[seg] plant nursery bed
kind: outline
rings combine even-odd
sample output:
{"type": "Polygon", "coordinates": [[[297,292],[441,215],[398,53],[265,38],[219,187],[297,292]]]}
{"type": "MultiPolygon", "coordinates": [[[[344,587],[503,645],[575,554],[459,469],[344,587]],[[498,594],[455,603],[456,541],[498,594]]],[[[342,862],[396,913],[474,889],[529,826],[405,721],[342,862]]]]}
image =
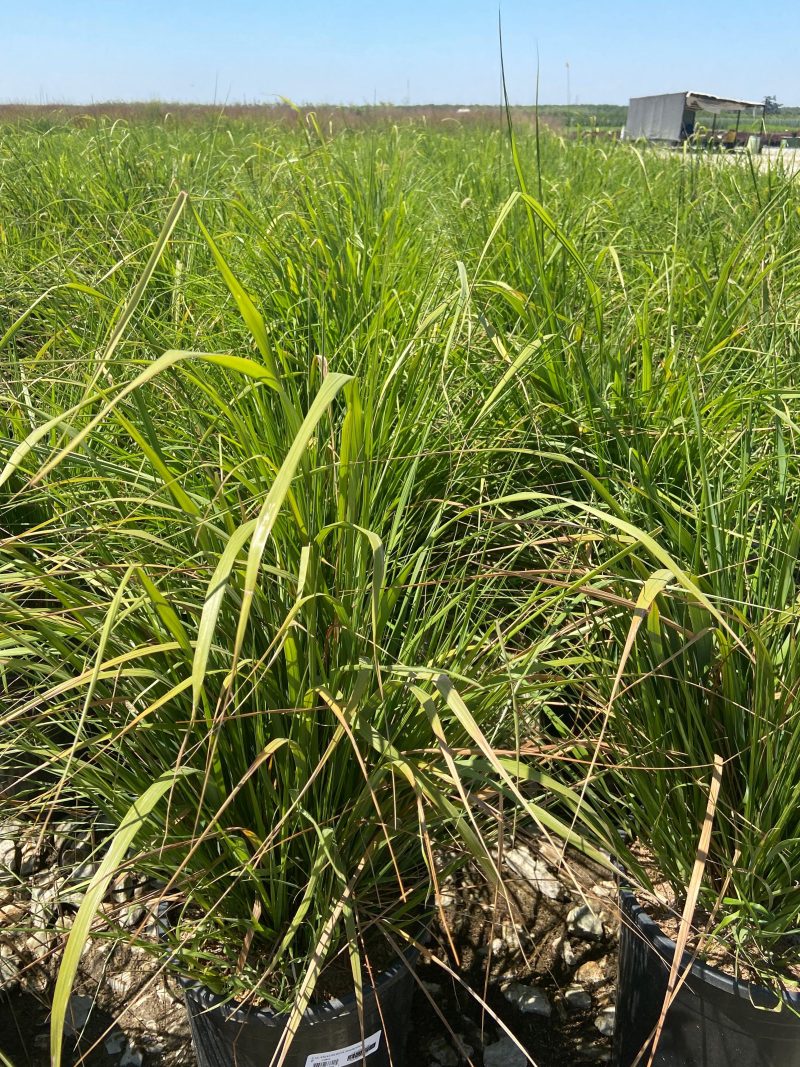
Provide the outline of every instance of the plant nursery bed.
{"type": "MultiPolygon", "coordinates": [[[[443,922],[434,923],[429,958],[421,962],[409,1029],[408,1067],[453,1067],[470,1061],[477,1067],[521,1067],[526,1061],[499,1025],[501,1020],[538,1067],[570,1067],[609,1060],[613,1012],[617,927],[614,885],[603,871],[570,854],[560,869],[557,856],[531,842],[518,845],[507,853],[504,893],[496,894],[471,875],[469,867],[442,888],[443,922]]],[[[67,1019],[64,1063],[69,1067],[174,1067],[194,1064],[185,1008],[177,981],[160,970],[158,957],[119,938],[96,937],[85,951],[67,1019]]],[[[49,1012],[63,935],[56,924],[36,933],[35,888],[42,875],[33,874],[0,912],[4,992],[0,993],[0,1051],[15,1067],[45,1067],[49,1062],[49,1012]]],[[[69,914],[63,913],[62,926],[69,927],[69,914]]]]}

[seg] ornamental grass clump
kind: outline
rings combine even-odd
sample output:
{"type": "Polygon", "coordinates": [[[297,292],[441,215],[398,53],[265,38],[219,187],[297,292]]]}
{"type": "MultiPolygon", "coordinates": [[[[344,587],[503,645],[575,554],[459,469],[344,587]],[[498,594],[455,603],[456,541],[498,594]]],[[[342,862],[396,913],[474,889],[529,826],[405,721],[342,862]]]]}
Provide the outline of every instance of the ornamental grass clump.
{"type": "Polygon", "coordinates": [[[685,899],[695,865],[716,756],[722,758],[722,777],[697,919],[743,974],[760,976],[774,985],[798,979],[800,832],[797,678],[797,318],[800,308],[797,187],[784,172],[741,167],[720,175],[709,167],[654,155],[565,146],[559,158],[543,141],[544,177],[550,211],[529,195],[519,166],[520,191],[507,200],[482,257],[494,276],[476,283],[473,298],[488,313],[518,379],[494,403],[494,423],[513,428],[517,447],[508,451],[516,487],[531,486],[569,500],[561,515],[592,515],[574,566],[551,580],[577,582],[576,565],[585,567],[583,608],[571,602],[573,625],[585,624],[586,642],[558,721],[592,752],[585,780],[601,784],[622,833],[636,837],[645,866],[623,859],[632,880],[665,879],[671,884],[673,905],[685,899]],[[623,196],[635,159],[641,169],[637,202],[623,196]],[[551,179],[569,159],[569,191],[551,179]],[[532,252],[526,262],[515,251],[519,240],[532,252]],[[587,164],[603,160],[593,176],[587,164]]]}
{"type": "Polygon", "coordinates": [[[464,402],[434,340],[458,329],[459,300],[412,307],[402,340],[386,352],[374,345],[350,373],[318,354],[299,354],[274,341],[263,317],[197,216],[197,226],[251,336],[248,354],[176,350],[119,364],[111,357],[155,270],[187,198],[180,195],[145,270],[82,391],[66,411],[28,413],[34,426],[11,451],[0,481],[9,487],[8,514],[23,501],[37,518],[4,540],[0,637],[7,651],[9,700],[2,718],[4,755],[29,766],[16,788],[44,824],[75,807],[97,809],[111,832],[67,943],[54,1005],[52,1056],[58,1062],[65,1004],[92,918],[115,872],[137,868],[159,885],[153,904],[170,960],[181,973],[222,995],[288,1012],[292,1032],[334,958],[342,957],[358,1001],[386,958],[414,942],[438,899],[443,849],[471,858],[501,890],[496,854],[503,834],[502,797],[541,829],[583,846],[607,836],[602,820],[532,760],[517,715],[541,685],[531,668],[549,587],[521,588],[515,573],[537,553],[535,525],[525,529],[481,489],[488,456],[454,431],[453,417],[464,402]]]}
{"type": "MultiPolygon", "coordinates": [[[[601,779],[622,808],[625,828],[635,836],[651,878],[671,886],[669,906],[679,910],[695,869],[700,831],[706,817],[715,761],[722,761],[710,843],[705,854],[694,929],[702,938],[701,948],[742,978],[763,981],[776,989],[797,988],[800,978],[800,611],[797,594],[800,529],[794,504],[796,456],[787,452],[779,423],[772,422],[771,449],[760,433],[745,433],[711,457],[711,442],[702,440],[694,548],[684,565],[719,616],[715,618],[679,585],[667,569],[652,570],[632,553],[614,567],[608,588],[623,592],[618,576],[627,570],[627,588],[639,590],[629,610],[604,611],[596,616],[597,647],[604,655],[593,688],[603,707],[603,765],[615,770],[601,779]],[[729,478],[731,470],[738,474],[738,486],[729,478]]],[[[754,415],[754,429],[769,413],[754,415]]]]}

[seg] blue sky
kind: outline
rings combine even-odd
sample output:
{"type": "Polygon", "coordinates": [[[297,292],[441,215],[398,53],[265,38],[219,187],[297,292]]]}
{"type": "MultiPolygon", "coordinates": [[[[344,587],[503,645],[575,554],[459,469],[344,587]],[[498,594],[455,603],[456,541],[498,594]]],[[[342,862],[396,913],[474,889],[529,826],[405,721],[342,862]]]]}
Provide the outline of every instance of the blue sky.
{"type": "MultiPolygon", "coordinates": [[[[498,103],[501,92],[496,0],[397,0],[389,5],[377,0],[191,0],[37,0],[0,0],[0,101],[69,102],[116,99],[158,99],[174,101],[269,101],[283,95],[299,102],[498,103]]],[[[689,89],[756,99],[775,94],[781,102],[800,105],[800,2],[780,0],[763,11],[740,0],[656,3],[645,0],[501,0],[505,57],[511,101],[524,104],[534,99],[538,51],[541,102],[562,104],[567,98],[567,72],[572,102],[625,102],[630,95],[689,89]]]]}

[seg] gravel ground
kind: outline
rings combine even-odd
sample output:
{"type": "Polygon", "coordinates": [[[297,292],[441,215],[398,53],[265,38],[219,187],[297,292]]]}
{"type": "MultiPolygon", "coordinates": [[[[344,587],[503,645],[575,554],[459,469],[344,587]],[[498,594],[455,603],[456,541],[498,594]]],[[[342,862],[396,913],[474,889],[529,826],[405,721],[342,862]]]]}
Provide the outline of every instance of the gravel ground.
{"type": "MultiPolygon", "coordinates": [[[[409,1030],[408,1067],[453,1067],[470,1062],[476,1067],[521,1067],[529,1061],[540,1067],[576,1067],[610,1060],[618,922],[615,885],[603,870],[570,855],[564,867],[556,850],[532,841],[518,842],[505,853],[505,894],[495,895],[471,875],[469,867],[443,887],[442,905],[458,960],[441,946],[447,942],[441,927],[434,928],[430,959],[420,965],[409,1030]],[[497,1020],[501,1020],[530,1057],[527,1061],[497,1020]]],[[[0,834],[0,1052],[15,1067],[47,1067],[50,1005],[60,951],[80,897],[75,884],[91,875],[91,841],[74,841],[65,832],[37,852],[21,827],[5,827],[0,834]]],[[[98,932],[84,955],[68,1013],[64,1063],[69,1067],[172,1067],[195,1064],[181,992],[175,980],[161,971],[158,956],[98,932]]],[[[129,925],[142,922],[142,899],[149,889],[130,880],[118,882],[103,908],[129,925]]]]}

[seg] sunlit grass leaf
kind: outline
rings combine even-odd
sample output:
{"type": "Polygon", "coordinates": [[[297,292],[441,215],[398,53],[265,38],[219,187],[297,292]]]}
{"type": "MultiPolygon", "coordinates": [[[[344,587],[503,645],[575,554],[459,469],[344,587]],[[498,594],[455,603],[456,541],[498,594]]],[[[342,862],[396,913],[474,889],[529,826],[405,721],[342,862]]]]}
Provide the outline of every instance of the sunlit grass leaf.
{"type": "Polygon", "coordinates": [[[67,1006],[82,953],[89,935],[92,922],[107,892],[112,879],[146,820],[166,793],[174,786],[177,777],[187,774],[186,770],[179,770],[162,775],[133,803],[119,826],[112,835],[109,846],[85,893],[67,940],[54,991],[50,1028],[50,1051],[53,1067],[60,1067],[62,1060],[62,1045],[67,1006]]]}

